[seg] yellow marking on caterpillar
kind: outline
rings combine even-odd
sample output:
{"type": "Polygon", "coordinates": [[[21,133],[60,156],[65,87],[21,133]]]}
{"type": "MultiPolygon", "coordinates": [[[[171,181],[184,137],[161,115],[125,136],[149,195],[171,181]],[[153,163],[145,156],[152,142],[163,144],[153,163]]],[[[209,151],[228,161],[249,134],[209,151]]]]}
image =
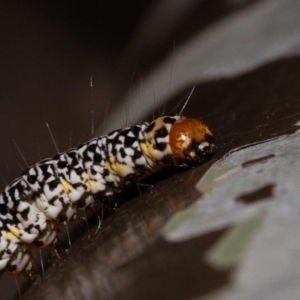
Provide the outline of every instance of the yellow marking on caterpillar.
{"type": "Polygon", "coordinates": [[[124,177],[130,173],[131,169],[131,168],[127,166],[129,165],[118,163],[119,162],[115,163],[115,170],[117,174],[118,175],[122,177],[124,177]]]}
{"type": "Polygon", "coordinates": [[[109,159],[110,160],[105,162],[105,167],[107,168],[109,172],[115,174],[115,160],[116,160],[114,156],[110,156],[109,159]]]}
{"type": "Polygon", "coordinates": [[[10,240],[12,240],[16,238],[17,237],[19,237],[20,233],[19,229],[15,227],[11,227],[10,230],[5,232],[3,236],[4,238],[5,239],[9,241],[10,240]]]}
{"type": "Polygon", "coordinates": [[[146,143],[142,143],[141,142],[140,147],[143,153],[144,154],[148,157],[150,157],[150,154],[148,149],[148,145],[146,143]]]}
{"type": "Polygon", "coordinates": [[[140,144],[141,149],[143,153],[146,157],[148,163],[151,167],[154,163],[159,163],[160,160],[167,154],[172,154],[172,151],[169,144],[166,145],[166,148],[164,152],[154,149],[152,144],[147,142],[145,143],[140,144]]]}
{"type": "Polygon", "coordinates": [[[61,184],[65,192],[68,193],[71,191],[72,187],[68,182],[63,179],[61,179],[61,184]]]}
{"type": "Polygon", "coordinates": [[[92,193],[95,193],[102,189],[99,189],[100,184],[96,181],[90,178],[88,174],[86,173],[84,173],[83,176],[84,181],[88,184],[92,193]]]}
{"type": "Polygon", "coordinates": [[[148,138],[148,139],[152,139],[155,138],[155,132],[160,129],[160,128],[165,127],[167,126],[164,121],[163,121],[165,117],[160,117],[156,119],[154,124],[155,124],[153,129],[149,132],[146,134],[148,138]]]}
{"type": "Polygon", "coordinates": [[[109,161],[111,169],[115,172],[116,170],[116,157],[111,155],[109,158],[109,161]]]}
{"type": "Polygon", "coordinates": [[[18,237],[19,237],[20,233],[19,229],[16,227],[13,226],[9,228],[11,233],[15,236],[18,237]]]}
{"type": "Polygon", "coordinates": [[[5,240],[11,240],[15,238],[15,234],[14,236],[11,232],[6,232],[3,236],[5,240]]]}
{"type": "Polygon", "coordinates": [[[90,186],[91,190],[96,189],[98,186],[98,182],[93,180],[89,180],[88,182],[90,186]]]}
{"type": "Polygon", "coordinates": [[[83,178],[84,182],[89,182],[91,180],[87,173],[83,173],[83,178]]]}
{"type": "Polygon", "coordinates": [[[117,175],[121,177],[124,177],[130,173],[131,169],[128,165],[124,164],[118,162],[115,156],[111,155],[109,158],[109,162],[106,162],[105,165],[109,172],[117,175]]]}

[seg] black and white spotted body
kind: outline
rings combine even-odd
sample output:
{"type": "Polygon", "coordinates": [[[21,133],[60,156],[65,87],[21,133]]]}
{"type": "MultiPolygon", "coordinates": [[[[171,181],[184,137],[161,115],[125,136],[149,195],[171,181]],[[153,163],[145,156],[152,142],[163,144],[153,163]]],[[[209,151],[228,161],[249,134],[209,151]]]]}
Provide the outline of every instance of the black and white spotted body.
{"type": "Polygon", "coordinates": [[[195,119],[187,119],[181,116],[163,116],[150,123],[143,123],[115,131],[105,136],[97,137],[78,147],[59,154],[52,158],[44,160],[29,168],[18,178],[6,187],[0,194],[0,272],[9,272],[15,274],[30,272],[32,268],[31,257],[31,250],[33,246],[44,247],[54,244],[56,240],[58,225],[62,223],[66,224],[76,217],[76,212],[92,205],[96,196],[107,197],[122,191],[124,187],[134,180],[141,180],[149,174],[166,165],[173,164],[200,162],[213,151],[212,134],[204,123],[195,119]],[[193,134],[184,136],[186,120],[192,120],[187,126],[192,128],[193,134]]]}

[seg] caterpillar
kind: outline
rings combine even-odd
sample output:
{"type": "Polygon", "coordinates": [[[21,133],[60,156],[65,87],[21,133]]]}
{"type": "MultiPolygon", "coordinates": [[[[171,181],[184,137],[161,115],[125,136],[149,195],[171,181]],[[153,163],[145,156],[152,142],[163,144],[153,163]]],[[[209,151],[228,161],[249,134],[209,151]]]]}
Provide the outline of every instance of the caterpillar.
{"type": "Polygon", "coordinates": [[[149,123],[145,122],[114,131],[106,135],[94,138],[78,147],[59,154],[50,159],[46,159],[30,167],[18,178],[4,188],[0,195],[0,273],[8,272],[15,275],[22,274],[30,276],[34,273],[31,256],[32,247],[40,248],[53,246],[56,242],[59,224],[66,224],[75,218],[78,210],[83,210],[93,205],[97,198],[106,198],[119,193],[127,186],[133,182],[142,180],[150,174],[168,165],[185,166],[193,166],[200,163],[214,152],[214,138],[208,126],[200,120],[176,115],[174,116],[162,116],[149,123]]]}

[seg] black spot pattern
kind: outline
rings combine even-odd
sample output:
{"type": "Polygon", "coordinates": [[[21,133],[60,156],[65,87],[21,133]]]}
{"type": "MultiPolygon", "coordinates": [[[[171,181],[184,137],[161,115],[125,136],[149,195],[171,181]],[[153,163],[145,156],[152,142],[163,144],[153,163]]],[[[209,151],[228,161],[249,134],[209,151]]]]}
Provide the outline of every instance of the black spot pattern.
{"type": "Polygon", "coordinates": [[[46,159],[29,168],[18,178],[6,187],[0,194],[0,272],[9,272],[17,274],[24,272],[30,272],[32,268],[31,257],[31,245],[38,247],[51,245],[56,242],[57,228],[58,223],[67,223],[75,218],[78,209],[85,209],[93,204],[94,198],[102,199],[119,192],[132,181],[139,180],[146,176],[153,167],[175,162],[168,147],[168,138],[170,127],[182,116],[165,116],[157,119],[150,123],[141,123],[122,129],[114,131],[107,135],[95,138],[77,147],[56,155],[51,159],[46,159]]]}

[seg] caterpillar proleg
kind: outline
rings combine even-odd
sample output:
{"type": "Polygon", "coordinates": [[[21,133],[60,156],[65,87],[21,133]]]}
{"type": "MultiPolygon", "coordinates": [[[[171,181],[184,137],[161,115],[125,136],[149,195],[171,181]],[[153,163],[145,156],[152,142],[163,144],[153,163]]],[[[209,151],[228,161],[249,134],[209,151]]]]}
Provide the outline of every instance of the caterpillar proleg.
{"type": "Polygon", "coordinates": [[[189,118],[179,115],[174,116],[162,116],[149,123],[145,122],[111,132],[110,134],[94,138],[78,147],[56,155],[51,159],[46,159],[28,168],[21,176],[8,185],[0,194],[0,273],[7,272],[16,275],[23,273],[30,275],[33,271],[31,257],[32,247],[47,247],[56,243],[58,224],[67,224],[76,217],[76,212],[87,208],[93,204],[95,200],[111,196],[120,192],[134,181],[139,181],[167,165],[196,165],[200,163],[214,151],[214,142],[212,134],[207,125],[197,119],[189,118]]]}

